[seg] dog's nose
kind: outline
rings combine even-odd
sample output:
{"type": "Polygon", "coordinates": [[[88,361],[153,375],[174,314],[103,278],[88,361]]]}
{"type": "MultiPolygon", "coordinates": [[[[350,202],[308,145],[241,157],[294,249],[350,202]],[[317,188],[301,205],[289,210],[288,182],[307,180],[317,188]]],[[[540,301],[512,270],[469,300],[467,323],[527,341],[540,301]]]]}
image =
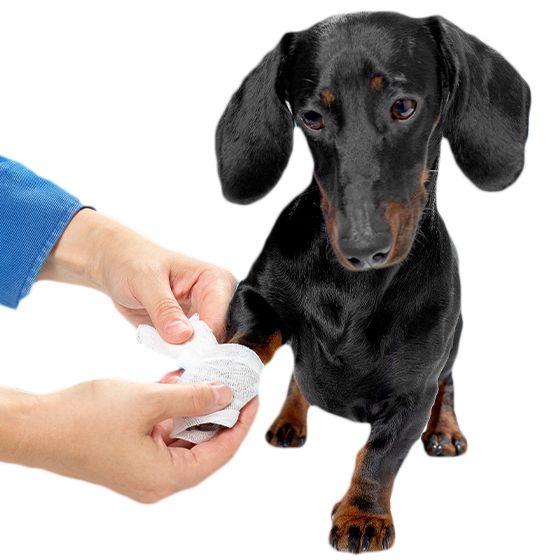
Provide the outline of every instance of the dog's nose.
{"type": "Polygon", "coordinates": [[[339,239],[339,247],[342,253],[355,269],[360,270],[366,270],[381,267],[386,261],[392,248],[392,241],[390,233],[379,233],[372,239],[362,240],[358,239],[342,238],[339,239]]]}

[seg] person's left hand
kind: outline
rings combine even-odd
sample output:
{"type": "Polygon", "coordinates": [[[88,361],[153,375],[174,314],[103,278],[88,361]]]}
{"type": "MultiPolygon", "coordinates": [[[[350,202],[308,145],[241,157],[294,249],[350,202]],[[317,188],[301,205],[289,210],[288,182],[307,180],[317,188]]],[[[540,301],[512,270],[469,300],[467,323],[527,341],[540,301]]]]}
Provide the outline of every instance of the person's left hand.
{"type": "Polygon", "coordinates": [[[159,383],[140,383],[115,379],[99,379],[82,383],[51,394],[37,395],[0,387],[0,411],[3,415],[0,425],[0,460],[47,470],[63,475],[102,485],[143,503],[153,503],[184,489],[193,487],[219,469],[232,458],[247,434],[257,411],[257,399],[253,399],[242,409],[238,420],[232,428],[220,430],[211,440],[195,445],[170,436],[173,416],[201,416],[223,409],[232,399],[232,390],[220,383],[174,384],[177,375],[170,374],[159,383]]]}

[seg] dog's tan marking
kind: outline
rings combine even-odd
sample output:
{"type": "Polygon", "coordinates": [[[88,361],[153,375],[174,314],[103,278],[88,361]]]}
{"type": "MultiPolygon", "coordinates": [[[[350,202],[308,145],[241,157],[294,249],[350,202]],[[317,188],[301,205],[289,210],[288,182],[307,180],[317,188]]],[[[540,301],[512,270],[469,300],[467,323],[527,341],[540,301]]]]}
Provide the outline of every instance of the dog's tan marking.
{"type": "Polygon", "coordinates": [[[323,103],[326,107],[330,107],[333,102],[335,98],[334,93],[328,88],[324,88],[326,89],[321,90],[320,95],[323,103]]]}
{"type": "Polygon", "coordinates": [[[340,263],[347,269],[354,271],[355,269],[347,258],[343,254],[338,244],[338,226],[335,217],[335,208],[327,194],[319,183],[319,188],[321,195],[321,209],[322,209],[326,225],[327,233],[334,252],[340,263]]]}
{"type": "Polygon", "coordinates": [[[378,92],[382,90],[384,82],[384,77],[383,75],[378,73],[373,76],[370,80],[370,86],[374,91],[378,92]]]}
{"type": "Polygon", "coordinates": [[[424,165],[419,176],[417,188],[409,200],[405,201],[385,201],[385,216],[390,226],[393,242],[392,248],[386,262],[387,266],[394,264],[405,258],[409,252],[414,240],[416,228],[423,209],[424,209],[428,195],[425,185],[429,177],[429,172],[424,165]]]}
{"type": "Polygon", "coordinates": [[[236,334],[227,342],[231,343],[235,343],[244,345],[250,348],[257,353],[264,364],[267,364],[272,358],[277,349],[283,344],[281,332],[277,331],[268,337],[264,343],[256,344],[251,342],[250,337],[245,333],[236,334]]]}

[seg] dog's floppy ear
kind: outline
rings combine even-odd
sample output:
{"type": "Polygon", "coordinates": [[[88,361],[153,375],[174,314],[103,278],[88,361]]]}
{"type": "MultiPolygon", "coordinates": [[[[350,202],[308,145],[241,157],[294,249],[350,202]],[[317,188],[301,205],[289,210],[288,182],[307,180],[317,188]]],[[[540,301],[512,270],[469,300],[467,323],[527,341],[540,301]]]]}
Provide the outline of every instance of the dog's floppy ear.
{"type": "Polygon", "coordinates": [[[524,163],[524,149],[528,131],[528,120],[530,104],[530,91],[528,85],[514,68],[498,53],[473,36],[466,33],[450,22],[438,16],[428,19],[428,26],[439,48],[442,65],[444,96],[449,96],[443,111],[443,133],[448,139],[456,161],[468,178],[480,188],[489,191],[501,190],[513,183],[522,171],[524,163]]]}
{"type": "Polygon", "coordinates": [[[286,70],[293,42],[294,34],[285,35],[275,49],[268,53],[260,63],[245,79],[233,96],[219,122],[216,134],[216,149],[218,161],[218,170],[224,195],[230,201],[244,204],[253,202],[268,193],[279,180],[288,162],[292,150],[294,121],[291,113],[286,104],[286,70]]]}

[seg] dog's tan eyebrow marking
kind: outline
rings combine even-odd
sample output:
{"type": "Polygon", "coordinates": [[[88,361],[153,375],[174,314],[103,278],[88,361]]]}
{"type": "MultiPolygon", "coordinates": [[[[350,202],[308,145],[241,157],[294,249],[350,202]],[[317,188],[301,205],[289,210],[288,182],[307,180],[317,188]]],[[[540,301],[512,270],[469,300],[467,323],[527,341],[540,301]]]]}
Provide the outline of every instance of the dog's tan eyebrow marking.
{"type": "Polygon", "coordinates": [[[331,89],[326,88],[322,90],[321,90],[320,94],[323,104],[327,107],[329,107],[333,102],[335,98],[334,94],[331,89]]]}
{"type": "Polygon", "coordinates": [[[379,92],[383,88],[384,80],[384,75],[380,73],[375,73],[370,79],[370,86],[374,91],[379,92]]]}

